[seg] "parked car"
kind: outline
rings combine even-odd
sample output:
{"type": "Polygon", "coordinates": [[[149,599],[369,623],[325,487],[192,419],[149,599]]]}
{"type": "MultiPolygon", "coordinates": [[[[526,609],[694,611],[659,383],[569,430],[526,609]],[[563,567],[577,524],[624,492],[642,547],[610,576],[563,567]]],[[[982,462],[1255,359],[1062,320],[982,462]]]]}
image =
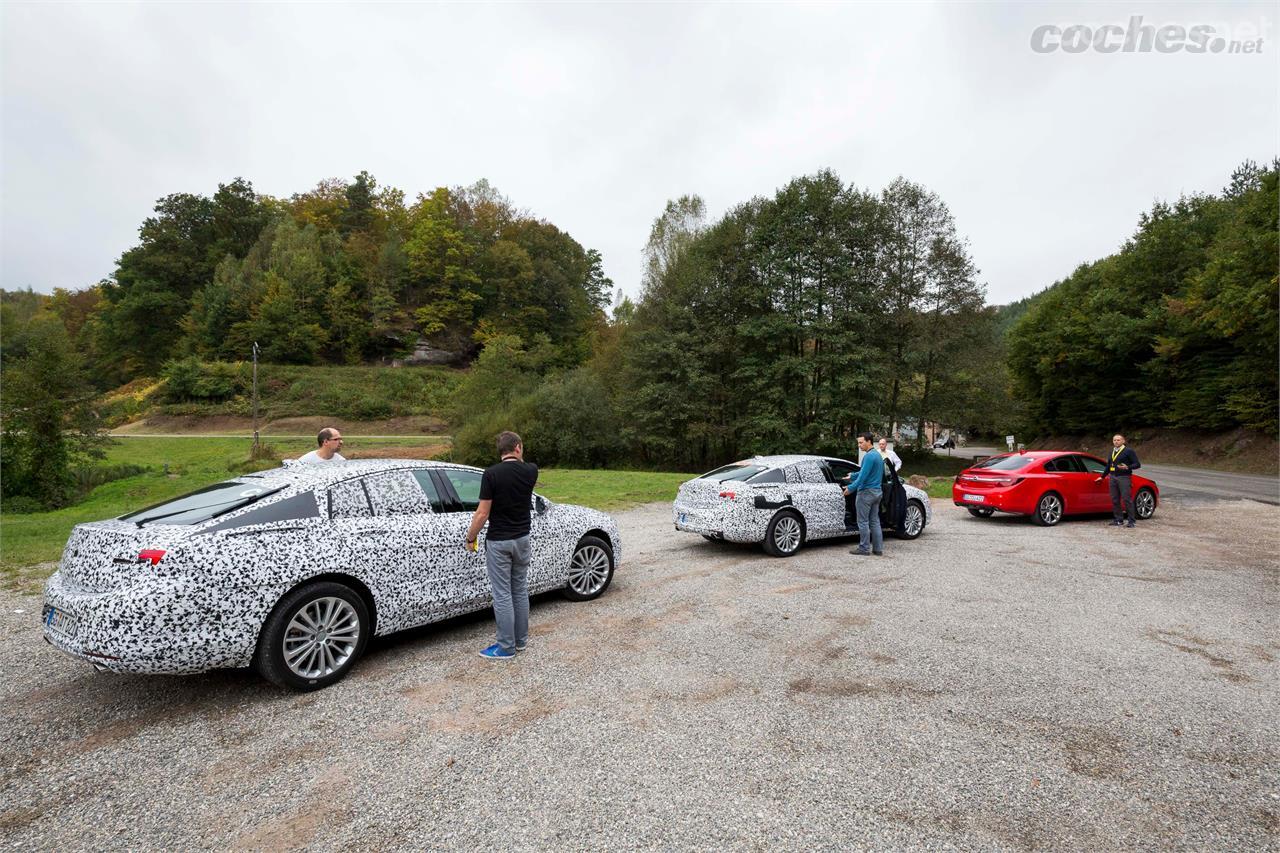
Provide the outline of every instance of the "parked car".
{"type": "MultiPolygon", "coordinates": [[[[842,459],[805,455],[759,456],[726,465],[681,485],[672,508],[676,530],[701,534],[707,539],[746,543],[761,543],[768,554],[782,558],[795,554],[805,542],[858,534],[843,489],[850,475],[857,475],[859,464],[842,459]]],[[[931,520],[929,497],[924,491],[901,482],[891,465],[886,465],[884,497],[881,504],[881,524],[902,539],[916,539],[931,520]]]]}
{"type": "MultiPolygon", "coordinates": [[[[1028,515],[1039,525],[1055,526],[1064,516],[1111,512],[1111,503],[1108,481],[1102,477],[1107,465],[1103,460],[1088,454],[1062,451],[1023,451],[992,456],[963,471],[956,477],[953,487],[953,500],[957,506],[965,506],[973,516],[988,518],[996,511],[1028,515]]],[[[1136,473],[1131,476],[1135,514],[1139,520],[1149,519],[1155,512],[1159,499],[1159,489],[1155,482],[1136,473]]]]}
{"type": "Polygon", "coordinates": [[[956,442],[953,436],[947,434],[946,436],[937,438],[934,442],[932,446],[935,449],[954,449],[956,446],[956,442]]]}
{"type": "MultiPolygon", "coordinates": [[[[473,552],[462,544],[479,497],[481,469],[415,460],[375,460],[291,466],[238,477],[114,519],[74,527],[57,572],[46,582],[43,633],[56,648],[107,671],[172,674],[250,665],[275,684],[305,691],[328,686],[346,675],[372,638],[491,606],[483,547],[473,552]]],[[[555,503],[535,494],[532,511],[532,560],[528,578],[530,593],[559,589],[573,601],[593,600],[608,588],[622,551],[618,529],[609,516],[587,508],[555,503]]]]}

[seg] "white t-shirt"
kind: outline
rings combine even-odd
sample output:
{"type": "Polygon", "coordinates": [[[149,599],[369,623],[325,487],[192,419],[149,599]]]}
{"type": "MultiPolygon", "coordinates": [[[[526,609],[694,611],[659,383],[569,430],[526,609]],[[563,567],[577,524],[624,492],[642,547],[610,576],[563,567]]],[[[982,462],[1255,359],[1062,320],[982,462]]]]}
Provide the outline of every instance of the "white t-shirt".
{"type": "Polygon", "coordinates": [[[883,451],[883,455],[891,462],[895,471],[901,470],[902,463],[901,460],[891,447],[883,451]]]}
{"type": "Polygon", "coordinates": [[[326,460],[318,454],[318,450],[314,450],[299,458],[299,462],[311,464],[312,463],[324,463],[332,461],[346,461],[344,457],[339,453],[335,452],[331,459],[326,460]]]}

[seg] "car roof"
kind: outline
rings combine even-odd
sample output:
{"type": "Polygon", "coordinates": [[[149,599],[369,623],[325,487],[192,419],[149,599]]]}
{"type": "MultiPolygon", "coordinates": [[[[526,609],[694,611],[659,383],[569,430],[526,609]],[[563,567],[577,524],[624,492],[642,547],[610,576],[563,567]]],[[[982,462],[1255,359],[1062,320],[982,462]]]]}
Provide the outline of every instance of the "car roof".
{"type": "Polygon", "coordinates": [[[841,457],[797,454],[779,455],[756,456],[741,461],[748,464],[756,464],[768,467],[783,467],[805,461],[824,461],[830,459],[838,459],[849,462],[841,457]]]}
{"type": "Polygon", "coordinates": [[[298,486],[306,488],[329,485],[352,478],[385,471],[410,468],[460,469],[479,472],[483,470],[475,467],[429,460],[413,459],[371,459],[367,460],[350,460],[319,463],[303,463],[296,460],[286,460],[282,467],[245,474],[235,479],[267,481],[279,487],[298,486]]]}

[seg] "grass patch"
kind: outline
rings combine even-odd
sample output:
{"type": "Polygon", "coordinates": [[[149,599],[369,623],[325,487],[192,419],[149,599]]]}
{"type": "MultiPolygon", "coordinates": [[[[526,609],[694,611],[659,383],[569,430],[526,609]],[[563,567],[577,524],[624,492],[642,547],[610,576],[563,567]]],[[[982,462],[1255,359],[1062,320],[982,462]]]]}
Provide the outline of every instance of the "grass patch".
{"type": "Polygon", "coordinates": [[[646,503],[661,501],[674,501],[679,484],[699,475],[683,473],[599,470],[548,469],[540,471],[536,491],[553,501],[577,504],[605,511],[614,511],[646,503]]]}

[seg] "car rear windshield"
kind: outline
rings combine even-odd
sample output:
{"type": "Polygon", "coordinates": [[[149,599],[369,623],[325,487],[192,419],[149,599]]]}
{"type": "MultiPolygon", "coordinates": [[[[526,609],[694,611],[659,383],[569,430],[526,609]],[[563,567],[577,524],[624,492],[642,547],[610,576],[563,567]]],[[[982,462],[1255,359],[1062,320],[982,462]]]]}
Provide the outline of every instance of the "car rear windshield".
{"type": "Polygon", "coordinates": [[[750,464],[737,463],[728,465],[703,475],[699,479],[708,480],[714,482],[739,481],[745,481],[762,472],[768,470],[767,466],[750,464]]]}
{"type": "Polygon", "coordinates": [[[980,469],[1002,471],[1008,471],[1019,470],[1034,461],[1031,457],[1020,455],[1007,455],[1003,456],[991,457],[972,466],[973,469],[980,469]]]}
{"type": "Polygon", "coordinates": [[[266,483],[248,483],[237,481],[230,481],[212,485],[180,497],[166,501],[120,517],[120,520],[131,521],[140,527],[152,522],[172,525],[191,525],[203,522],[245,506],[280,490],[281,486],[272,486],[266,483]]]}

